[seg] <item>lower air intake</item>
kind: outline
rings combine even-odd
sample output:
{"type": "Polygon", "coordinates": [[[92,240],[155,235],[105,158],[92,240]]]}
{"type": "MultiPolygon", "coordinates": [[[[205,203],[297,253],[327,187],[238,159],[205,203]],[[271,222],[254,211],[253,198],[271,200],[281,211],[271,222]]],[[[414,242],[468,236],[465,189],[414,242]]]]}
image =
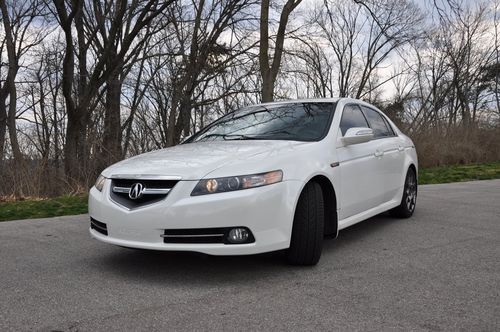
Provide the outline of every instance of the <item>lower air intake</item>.
{"type": "Polygon", "coordinates": [[[96,231],[102,234],[107,236],[108,235],[107,226],[106,224],[98,221],[93,218],[90,218],[90,223],[91,223],[90,227],[96,231]]]}
{"type": "Polygon", "coordinates": [[[246,244],[255,242],[255,238],[249,229],[245,227],[223,227],[221,228],[209,228],[187,229],[168,229],[161,235],[164,243],[182,243],[205,244],[236,244],[229,240],[230,231],[237,228],[240,229],[244,229],[248,234],[248,238],[243,242],[238,244],[246,244]]]}

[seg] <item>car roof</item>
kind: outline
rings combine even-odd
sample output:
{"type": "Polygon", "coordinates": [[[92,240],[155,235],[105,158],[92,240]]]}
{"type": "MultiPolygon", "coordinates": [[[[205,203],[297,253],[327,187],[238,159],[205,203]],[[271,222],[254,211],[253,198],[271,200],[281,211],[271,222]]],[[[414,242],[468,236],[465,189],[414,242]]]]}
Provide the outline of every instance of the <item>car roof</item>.
{"type": "Polygon", "coordinates": [[[283,104],[288,103],[321,103],[319,102],[331,103],[336,102],[340,100],[340,98],[311,98],[309,99],[296,99],[282,100],[276,101],[257,104],[254,106],[267,105],[283,104]]]}
{"type": "Polygon", "coordinates": [[[368,106],[374,108],[374,106],[364,101],[358,99],[343,97],[339,98],[317,98],[301,99],[297,99],[283,100],[264,103],[256,104],[254,106],[276,105],[280,104],[293,103],[336,103],[340,101],[357,103],[360,104],[368,106]]]}

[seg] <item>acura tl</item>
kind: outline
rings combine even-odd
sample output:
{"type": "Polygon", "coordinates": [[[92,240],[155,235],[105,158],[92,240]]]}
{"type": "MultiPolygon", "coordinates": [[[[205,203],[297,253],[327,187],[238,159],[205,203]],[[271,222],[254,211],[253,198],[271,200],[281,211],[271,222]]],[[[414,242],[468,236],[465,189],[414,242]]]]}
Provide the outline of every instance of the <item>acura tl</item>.
{"type": "Polygon", "coordinates": [[[407,218],[413,214],[416,205],[418,161],[414,144],[387,116],[374,106],[356,99],[342,98],[283,101],[250,106],[231,112],[205,127],[179,145],[139,155],[114,164],[103,171],[89,193],[90,234],[95,239],[118,246],[152,250],[193,251],[214,255],[243,255],[282,250],[290,264],[315,265],[319,260],[325,235],[337,236],[339,231],[354,224],[386,211],[398,217],[407,218]]]}

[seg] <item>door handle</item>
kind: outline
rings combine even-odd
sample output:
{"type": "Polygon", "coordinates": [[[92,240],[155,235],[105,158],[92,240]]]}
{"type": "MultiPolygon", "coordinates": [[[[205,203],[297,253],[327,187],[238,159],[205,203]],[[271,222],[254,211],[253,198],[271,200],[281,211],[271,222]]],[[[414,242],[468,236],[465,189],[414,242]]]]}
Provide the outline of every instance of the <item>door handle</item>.
{"type": "Polygon", "coordinates": [[[375,157],[382,157],[384,154],[384,152],[379,150],[378,150],[374,153],[375,157]]]}
{"type": "Polygon", "coordinates": [[[330,165],[332,168],[337,167],[341,164],[338,162],[332,162],[330,165]]]}
{"type": "Polygon", "coordinates": [[[400,146],[399,145],[398,150],[400,152],[402,152],[406,149],[404,147],[400,146]]]}

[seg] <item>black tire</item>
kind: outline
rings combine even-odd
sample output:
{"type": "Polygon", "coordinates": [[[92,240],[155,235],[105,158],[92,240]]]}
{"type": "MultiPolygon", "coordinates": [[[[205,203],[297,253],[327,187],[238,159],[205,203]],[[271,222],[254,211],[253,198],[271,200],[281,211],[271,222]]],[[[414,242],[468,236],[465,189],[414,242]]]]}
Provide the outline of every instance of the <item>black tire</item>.
{"type": "Polygon", "coordinates": [[[413,168],[410,168],[407,173],[405,183],[402,199],[400,205],[390,211],[391,215],[401,218],[408,218],[412,216],[415,210],[418,188],[417,177],[415,172],[413,168]]]}
{"type": "Polygon", "coordinates": [[[323,244],[324,230],[324,202],[322,190],[318,183],[312,182],[305,186],[299,198],[294,218],[290,247],[286,252],[287,261],[291,264],[298,265],[316,265],[320,258],[323,244]]]}

